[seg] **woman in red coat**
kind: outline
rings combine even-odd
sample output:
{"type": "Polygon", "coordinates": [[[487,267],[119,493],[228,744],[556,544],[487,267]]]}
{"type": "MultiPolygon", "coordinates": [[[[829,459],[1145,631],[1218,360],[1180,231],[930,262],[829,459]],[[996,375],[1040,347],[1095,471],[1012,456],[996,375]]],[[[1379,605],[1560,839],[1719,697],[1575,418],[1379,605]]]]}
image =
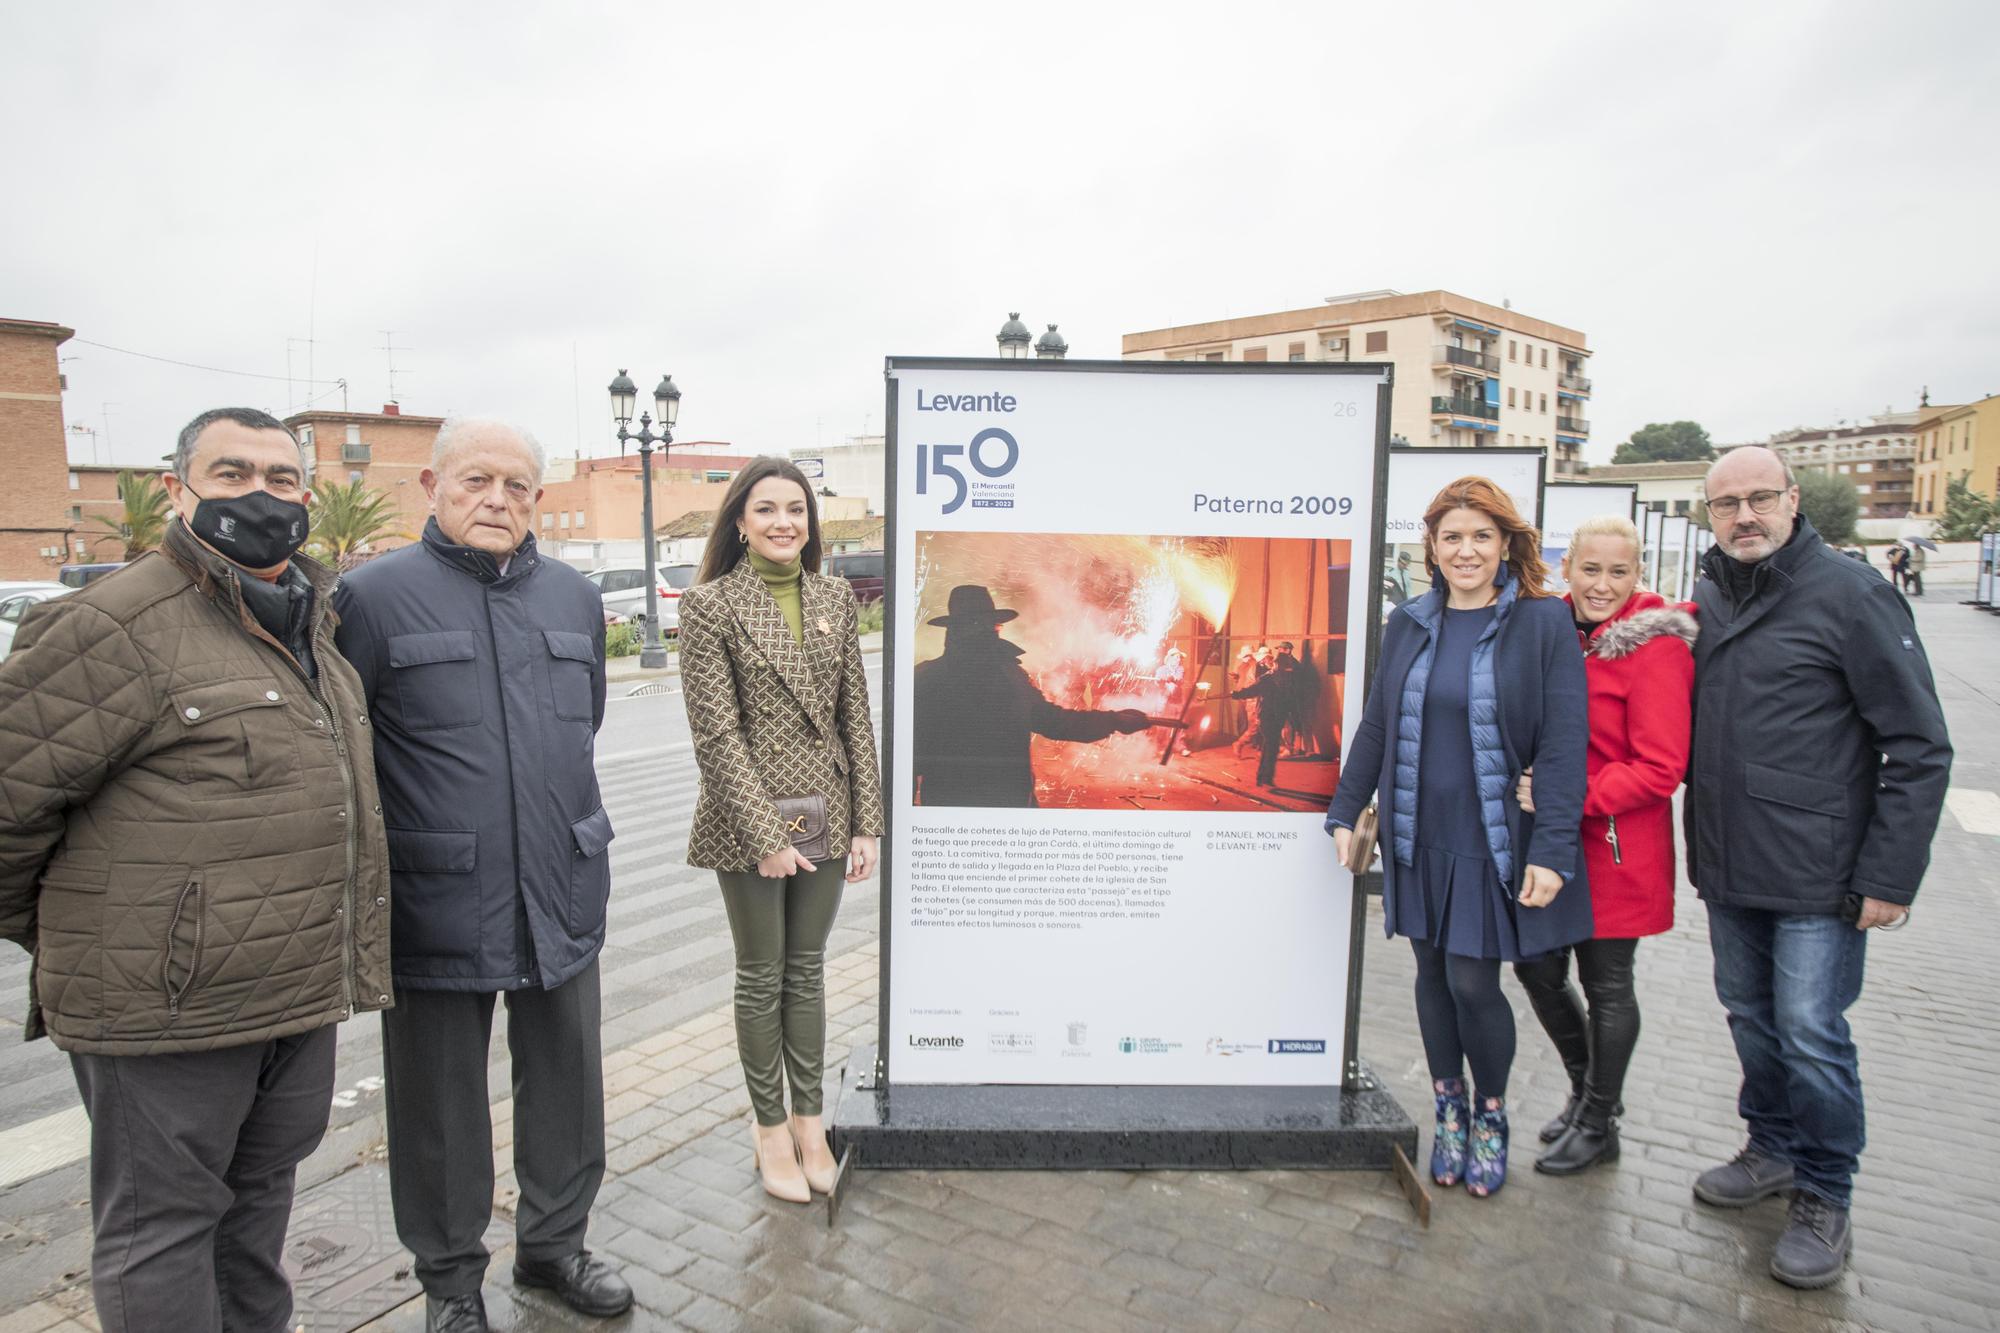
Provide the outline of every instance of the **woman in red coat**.
{"type": "MultiPolygon", "coordinates": [[[[1688,768],[1695,609],[1638,589],[1641,538],[1629,520],[1606,516],[1579,525],[1563,563],[1572,611],[1585,650],[1590,734],[1582,838],[1591,889],[1595,937],[1573,948],[1588,1009],[1569,982],[1569,949],[1517,963],[1515,972],[1572,1078],[1568,1105],[1540,1133],[1552,1146],[1536,1163],[1537,1171],[1565,1176],[1618,1156],[1616,1123],[1624,1077],[1640,1031],[1632,968],[1639,938],[1671,928],[1676,873],[1671,798],[1688,768]]],[[[1523,809],[1532,810],[1532,775],[1522,777],[1519,794],[1523,809]]]]}

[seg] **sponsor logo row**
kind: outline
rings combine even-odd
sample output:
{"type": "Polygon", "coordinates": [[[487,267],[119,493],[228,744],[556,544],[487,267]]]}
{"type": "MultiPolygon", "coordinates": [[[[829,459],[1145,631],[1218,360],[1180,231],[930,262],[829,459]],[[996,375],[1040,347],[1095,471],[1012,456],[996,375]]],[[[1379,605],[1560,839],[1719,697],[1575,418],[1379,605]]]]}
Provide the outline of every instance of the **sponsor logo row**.
{"type": "MultiPolygon", "coordinates": [[[[1329,1050],[1326,1038],[1268,1038],[1258,1041],[1234,1041],[1212,1036],[1203,1044],[1204,1055],[1225,1057],[1249,1054],[1286,1055],[1323,1055],[1329,1050]]],[[[1113,1047],[1120,1056],[1177,1054],[1185,1048],[1182,1041],[1154,1036],[1119,1035],[1113,1047]]],[[[988,1053],[1030,1055],[1039,1050],[1036,1032],[996,1031],[988,1032],[986,1042],[988,1053]]],[[[944,1052],[966,1050],[969,1043],[963,1035],[950,1033],[910,1034],[907,1039],[912,1049],[944,1052]]],[[[1088,1024],[1081,1022],[1066,1023],[1061,1054],[1066,1057],[1090,1058],[1098,1052],[1091,1046],[1088,1024]]]]}

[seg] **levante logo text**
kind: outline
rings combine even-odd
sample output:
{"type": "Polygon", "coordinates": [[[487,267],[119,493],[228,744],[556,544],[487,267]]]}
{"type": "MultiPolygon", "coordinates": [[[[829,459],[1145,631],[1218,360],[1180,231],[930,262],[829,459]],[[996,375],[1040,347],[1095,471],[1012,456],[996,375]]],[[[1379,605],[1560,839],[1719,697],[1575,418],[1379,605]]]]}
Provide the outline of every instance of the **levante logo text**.
{"type": "Polygon", "coordinates": [[[964,1047],[965,1041],[961,1036],[919,1036],[911,1033],[908,1038],[909,1045],[914,1048],[937,1049],[959,1049],[964,1047]]]}
{"type": "Polygon", "coordinates": [[[932,412],[989,412],[1012,413],[1017,409],[1016,396],[1001,393],[967,394],[933,393],[927,398],[923,390],[917,389],[916,394],[916,410],[932,412]]]}

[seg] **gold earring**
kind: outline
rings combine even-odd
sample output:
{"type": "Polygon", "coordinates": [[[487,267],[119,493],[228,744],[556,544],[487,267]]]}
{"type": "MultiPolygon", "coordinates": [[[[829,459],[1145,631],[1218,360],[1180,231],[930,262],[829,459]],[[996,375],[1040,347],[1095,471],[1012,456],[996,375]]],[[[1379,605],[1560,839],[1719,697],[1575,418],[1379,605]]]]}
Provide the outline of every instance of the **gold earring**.
{"type": "Polygon", "coordinates": [[[739,544],[747,545],[747,532],[743,530],[739,529],[739,544]]]}

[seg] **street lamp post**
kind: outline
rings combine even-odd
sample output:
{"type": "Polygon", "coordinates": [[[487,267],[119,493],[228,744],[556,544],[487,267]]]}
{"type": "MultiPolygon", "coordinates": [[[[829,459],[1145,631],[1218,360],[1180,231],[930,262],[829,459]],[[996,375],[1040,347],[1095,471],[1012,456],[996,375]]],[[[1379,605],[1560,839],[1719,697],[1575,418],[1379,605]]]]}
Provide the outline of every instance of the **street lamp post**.
{"type": "Polygon", "coordinates": [[[1000,330],[996,339],[1001,357],[1008,359],[1024,358],[1028,355],[1032,338],[1031,330],[1021,321],[1019,312],[1011,312],[1007,321],[1000,330]]]}
{"type": "Polygon", "coordinates": [[[642,521],[644,525],[645,577],[645,631],[640,654],[641,668],[662,670],[667,664],[667,650],[660,637],[657,601],[657,538],[654,520],[651,475],[651,453],[656,443],[663,454],[667,452],[677,420],[681,392],[666,375],[652,392],[660,432],[653,433],[654,418],[641,412],[638,432],[628,431],[636,398],[636,386],[623,367],[608,387],[622,455],[627,442],[636,442],[642,462],[642,521]]]}
{"type": "Polygon", "coordinates": [[[1058,333],[1056,324],[1051,323],[1047,325],[1047,331],[1036,340],[1034,349],[1037,359],[1065,359],[1068,349],[1067,341],[1058,333]]]}

